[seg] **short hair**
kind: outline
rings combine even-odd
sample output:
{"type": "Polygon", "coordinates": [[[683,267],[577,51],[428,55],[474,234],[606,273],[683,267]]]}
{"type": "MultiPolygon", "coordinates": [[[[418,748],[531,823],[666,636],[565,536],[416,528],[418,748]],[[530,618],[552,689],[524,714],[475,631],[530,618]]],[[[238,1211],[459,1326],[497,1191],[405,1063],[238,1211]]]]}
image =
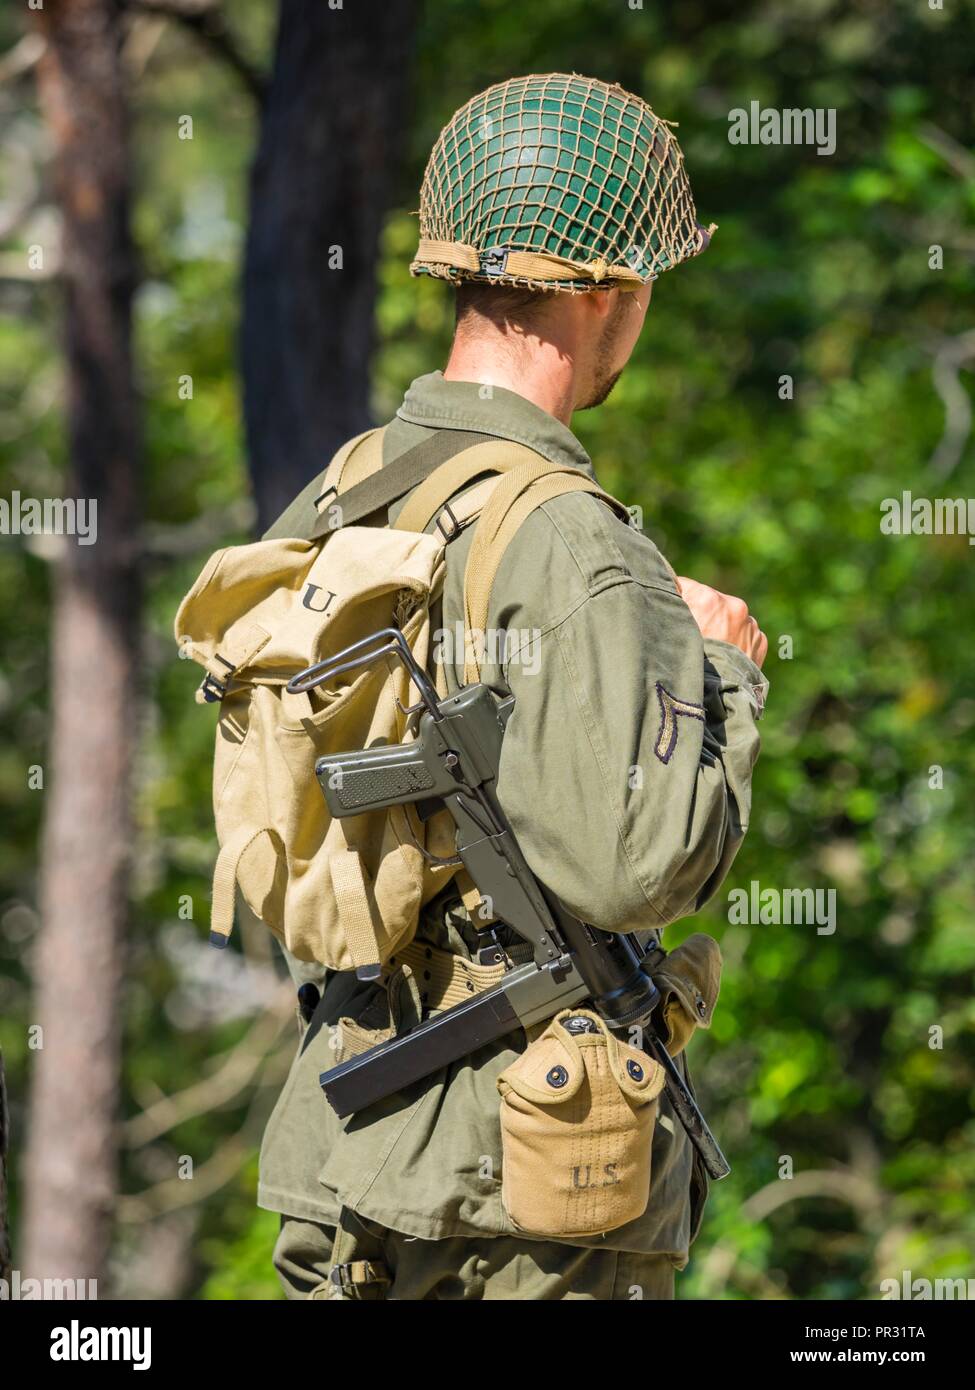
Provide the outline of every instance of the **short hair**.
{"type": "Polygon", "coordinates": [[[494,285],[472,281],[462,281],[456,285],[455,324],[457,331],[469,327],[473,318],[484,317],[497,325],[513,319],[527,328],[536,323],[553,299],[552,292],[507,285],[494,285]]]}

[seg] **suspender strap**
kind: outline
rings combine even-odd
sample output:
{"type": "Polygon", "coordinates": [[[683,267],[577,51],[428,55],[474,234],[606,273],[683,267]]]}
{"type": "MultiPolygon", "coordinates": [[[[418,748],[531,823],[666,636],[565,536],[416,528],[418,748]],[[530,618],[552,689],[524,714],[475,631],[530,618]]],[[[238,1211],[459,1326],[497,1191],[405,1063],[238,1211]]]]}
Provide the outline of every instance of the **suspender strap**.
{"type": "Polygon", "coordinates": [[[346,491],[382,466],[382,453],[385,430],[381,428],[374,428],[364,432],[345,443],[332,458],[323,477],[323,494],[316,502],[316,506],[322,502],[322,498],[331,491],[346,491]]]}
{"type": "Polygon", "coordinates": [[[325,474],[323,492],[319,500],[323,510],[305,538],[314,541],[334,530],[357,524],[392,504],[423,481],[427,476],[455,454],[484,439],[484,435],[469,431],[439,430],[431,437],[422,441],[385,467],[381,467],[381,443],[379,459],[374,455],[365,462],[377,464],[369,470],[358,462],[367,445],[354,452],[348,462],[340,464],[336,477],[333,471],[343,451],[336,455],[325,474]],[[337,519],[331,509],[337,505],[341,510],[337,519]]]}
{"type": "Polygon", "coordinates": [[[315,506],[318,516],[307,539],[315,540],[327,531],[336,528],[332,509],[335,505],[340,494],[344,496],[382,469],[383,445],[385,432],[383,428],[367,431],[344,444],[331,459],[322,478],[322,490],[315,500],[315,506]]]}
{"type": "Polygon", "coordinates": [[[465,627],[468,638],[466,649],[465,682],[469,684],[480,679],[477,638],[486,631],[491,592],[498,569],[508,545],[527,516],[545,502],[568,492],[579,491],[592,495],[607,503],[624,520],[630,520],[626,508],[576,469],[558,466],[537,458],[533,462],[508,473],[495,489],[481,514],[468,557],[464,585],[465,627]]]}
{"type": "Polygon", "coordinates": [[[329,502],[334,502],[341,480],[347,488],[354,471],[350,462],[353,453],[356,457],[354,473],[357,481],[367,472],[381,465],[384,430],[370,429],[348,440],[331,458],[324,474],[311,480],[263,535],[262,540],[289,538],[311,539],[310,530],[318,524],[314,514],[324,515],[324,529],[328,529],[328,520],[332,515],[328,507],[329,502]]]}
{"type": "Polygon", "coordinates": [[[489,439],[465,449],[436,468],[416,489],[402,509],[395,523],[396,529],[421,532],[456,493],[482,474],[510,472],[514,468],[545,463],[540,455],[525,446],[507,440],[489,439]]]}

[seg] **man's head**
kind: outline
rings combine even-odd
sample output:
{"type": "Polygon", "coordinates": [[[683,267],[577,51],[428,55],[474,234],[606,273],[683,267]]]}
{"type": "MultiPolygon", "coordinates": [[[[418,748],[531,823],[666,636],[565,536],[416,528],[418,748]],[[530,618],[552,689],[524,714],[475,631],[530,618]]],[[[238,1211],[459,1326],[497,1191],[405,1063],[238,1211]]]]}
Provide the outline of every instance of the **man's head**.
{"type": "Polygon", "coordinates": [[[512,79],[472,98],[444,128],[430,155],[421,192],[420,243],[410,272],[449,280],[457,286],[458,345],[477,335],[498,353],[520,357],[531,343],[546,345],[550,362],[562,354],[574,364],[573,410],[604,401],[633,349],[649,304],[651,282],[665,270],[705,249],[711,233],[699,226],[679,146],[668,123],[657,118],[645,102],[617,86],[574,75],[552,74],[512,79]]]}

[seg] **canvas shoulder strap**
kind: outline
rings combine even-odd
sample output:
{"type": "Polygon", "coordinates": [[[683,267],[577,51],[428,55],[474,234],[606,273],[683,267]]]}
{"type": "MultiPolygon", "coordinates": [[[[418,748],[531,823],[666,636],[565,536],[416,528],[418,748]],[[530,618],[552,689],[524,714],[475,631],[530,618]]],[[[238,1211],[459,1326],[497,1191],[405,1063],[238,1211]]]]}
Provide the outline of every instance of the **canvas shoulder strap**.
{"type": "Polygon", "coordinates": [[[318,517],[327,501],[326,490],[342,476],[353,452],[361,450],[361,460],[357,455],[357,467],[361,464],[364,472],[366,464],[378,466],[381,462],[382,439],[366,447],[375,435],[382,435],[382,431],[373,429],[358,435],[347,441],[331,459],[324,473],[313,478],[264,532],[261,539],[266,541],[285,539],[310,539],[312,530],[318,526],[318,517]]]}
{"type": "Polygon", "coordinates": [[[383,467],[382,460],[384,430],[378,430],[349,442],[331,462],[322,480],[322,489],[316,501],[319,515],[304,539],[317,540],[331,531],[358,524],[390,506],[422,483],[424,479],[452,456],[484,441],[485,435],[471,431],[440,430],[383,467]],[[333,509],[337,503],[340,509],[337,515],[333,509]],[[352,451],[343,458],[344,449],[352,451]]]}
{"type": "MultiPolygon", "coordinates": [[[[544,462],[539,454],[525,446],[506,440],[488,439],[464,450],[438,467],[425,478],[408,499],[395,522],[395,529],[423,531],[438,514],[448,508],[454,495],[482,474],[505,474],[516,468],[544,462]]],[[[478,511],[500,480],[497,476],[486,478],[483,486],[473,491],[471,498],[477,493],[478,511]]],[[[468,505],[464,507],[464,521],[475,514],[468,505]]],[[[456,519],[458,508],[448,510],[448,520],[452,512],[456,519]]]]}
{"type": "MultiPolygon", "coordinates": [[[[329,529],[334,529],[334,519],[328,509],[340,495],[344,498],[382,469],[385,428],[375,428],[359,435],[346,442],[331,459],[322,478],[320,494],[315,498],[316,519],[305,539],[316,540],[329,529]]],[[[343,520],[346,506],[343,499],[343,520]]]]}
{"type": "MultiPolygon", "coordinates": [[[[553,464],[536,455],[533,460],[510,470],[498,483],[482,510],[467,561],[464,585],[464,621],[466,632],[485,632],[493,583],[508,546],[527,517],[546,501],[571,492],[583,492],[602,500],[626,523],[630,516],[624,505],[575,468],[553,464]]],[[[476,644],[468,642],[465,666],[465,683],[481,679],[476,644]]]]}
{"type": "MultiPolygon", "coordinates": [[[[604,502],[628,525],[630,518],[626,507],[575,467],[553,463],[526,446],[508,440],[490,439],[462,451],[435,469],[412,493],[396,520],[396,529],[424,531],[433,519],[447,542],[463,524],[480,514],[464,574],[464,622],[467,633],[485,631],[493,583],[508,546],[527,517],[543,503],[570,492],[584,492],[604,502]],[[451,502],[457,492],[483,474],[491,474],[456,502],[451,502]]],[[[467,642],[465,682],[479,681],[480,673],[475,643],[467,642]]]]}

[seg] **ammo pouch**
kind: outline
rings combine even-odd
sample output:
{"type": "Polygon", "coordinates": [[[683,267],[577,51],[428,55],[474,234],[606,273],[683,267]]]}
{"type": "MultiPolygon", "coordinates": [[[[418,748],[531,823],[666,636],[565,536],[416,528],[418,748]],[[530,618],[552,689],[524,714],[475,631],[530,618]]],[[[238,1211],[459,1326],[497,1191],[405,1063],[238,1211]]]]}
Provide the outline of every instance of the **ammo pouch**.
{"type": "Polygon", "coordinates": [[[644,1214],[649,1199],[652,1137],[657,1108],[656,1099],[665,1083],[662,1068],[647,1055],[616,1037],[595,1013],[579,1008],[564,1010],[500,1077],[502,1149],[502,1201],[509,1217],[519,1231],[540,1236],[583,1236],[615,1229],[644,1214]]]}
{"type": "Polygon", "coordinates": [[[705,933],[695,933],[666,955],[660,965],[650,971],[662,997],[657,1016],[660,1035],[672,1057],[683,1051],[697,1027],[709,1028],[719,993],[722,961],[718,943],[705,933]]]}

